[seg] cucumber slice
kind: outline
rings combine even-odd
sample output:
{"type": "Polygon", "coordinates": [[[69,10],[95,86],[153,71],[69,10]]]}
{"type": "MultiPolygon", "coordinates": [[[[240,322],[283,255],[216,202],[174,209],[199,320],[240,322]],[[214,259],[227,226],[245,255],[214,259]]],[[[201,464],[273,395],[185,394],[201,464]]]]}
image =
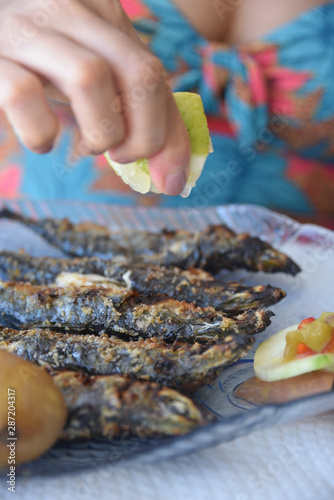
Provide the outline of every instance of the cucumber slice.
{"type": "Polygon", "coordinates": [[[306,373],[322,369],[327,371],[334,372],[334,354],[329,353],[323,354],[317,354],[308,356],[295,360],[283,363],[283,359],[286,343],[285,337],[288,332],[298,329],[298,324],[289,327],[279,332],[260,344],[254,356],[254,369],[257,378],[264,381],[270,382],[293,377],[306,373]]]}

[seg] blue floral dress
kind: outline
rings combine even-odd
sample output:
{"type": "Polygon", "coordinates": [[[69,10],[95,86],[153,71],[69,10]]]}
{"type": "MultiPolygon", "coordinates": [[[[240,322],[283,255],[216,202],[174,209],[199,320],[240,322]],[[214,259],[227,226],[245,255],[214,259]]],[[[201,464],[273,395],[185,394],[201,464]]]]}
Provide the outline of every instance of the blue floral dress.
{"type": "Polygon", "coordinates": [[[259,40],[243,46],[231,47],[221,43],[209,42],[198,34],[172,3],[167,0],[122,0],[123,4],[140,35],[150,48],[162,61],[168,74],[171,86],[177,91],[193,91],[201,94],[207,115],[214,149],[195,188],[187,199],[152,194],[143,196],[133,192],[114,174],[102,156],[84,158],[77,162],[70,161],[73,155],[71,118],[67,107],[58,106],[57,112],[65,126],[56,148],[51,153],[41,156],[32,153],[20,145],[2,116],[1,123],[0,198],[67,199],[135,205],[158,205],[166,207],[191,207],[200,209],[213,205],[228,203],[251,203],[263,205],[288,214],[300,220],[309,220],[334,228],[334,4],[330,3],[307,11],[292,21],[259,40]]]}

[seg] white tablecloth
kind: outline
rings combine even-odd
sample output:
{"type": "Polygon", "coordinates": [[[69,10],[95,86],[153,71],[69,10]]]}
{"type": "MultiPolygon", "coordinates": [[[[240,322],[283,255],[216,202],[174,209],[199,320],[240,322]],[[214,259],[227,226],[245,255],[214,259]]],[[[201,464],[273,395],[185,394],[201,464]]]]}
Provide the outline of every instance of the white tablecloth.
{"type": "MultiPolygon", "coordinates": [[[[245,500],[332,500],[334,496],[334,411],[319,416],[257,432],[229,443],[186,456],[151,464],[131,463],[69,475],[53,477],[22,479],[17,482],[16,497],[21,500],[111,500],[245,500]]],[[[14,494],[6,491],[6,486],[1,483],[0,500],[12,499],[14,494]]]]}

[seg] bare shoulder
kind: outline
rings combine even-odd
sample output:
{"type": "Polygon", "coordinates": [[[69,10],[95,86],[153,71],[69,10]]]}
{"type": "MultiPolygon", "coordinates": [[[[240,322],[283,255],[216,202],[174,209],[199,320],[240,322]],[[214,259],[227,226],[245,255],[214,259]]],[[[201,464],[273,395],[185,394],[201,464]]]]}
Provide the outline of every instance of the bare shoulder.
{"type": "Polygon", "coordinates": [[[218,41],[236,44],[249,42],[249,41],[260,38],[271,31],[288,22],[305,11],[318,5],[329,3],[330,0],[289,0],[248,0],[212,0],[209,2],[206,0],[172,0],[173,2],[188,19],[199,32],[208,39],[218,41]]]}

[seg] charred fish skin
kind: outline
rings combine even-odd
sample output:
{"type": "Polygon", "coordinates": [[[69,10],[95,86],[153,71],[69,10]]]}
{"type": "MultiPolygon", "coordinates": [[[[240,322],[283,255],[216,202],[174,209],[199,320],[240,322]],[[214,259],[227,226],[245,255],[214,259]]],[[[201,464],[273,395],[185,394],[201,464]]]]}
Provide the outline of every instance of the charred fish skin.
{"type": "Polygon", "coordinates": [[[253,334],[264,330],[270,323],[270,317],[274,314],[270,311],[260,310],[250,310],[235,316],[226,315],[209,306],[204,309],[185,302],[180,302],[173,299],[155,297],[147,298],[144,304],[141,297],[137,297],[133,302],[134,308],[126,311],[114,328],[114,334],[118,331],[123,332],[134,330],[140,336],[144,338],[156,336],[171,344],[176,341],[194,343],[194,342],[213,343],[230,334],[253,334]]]}
{"type": "Polygon", "coordinates": [[[87,222],[76,224],[71,223],[68,219],[54,219],[48,218],[37,221],[3,208],[0,212],[0,217],[18,221],[33,230],[51,244],[59,248],[66,254],[72,257],[90,257],[95,256],[103,258],[110,258],[121,257],[121,262],[133,262],[137,257],[146,263],[168,265],[179,265],[179,267],[194,267],[199,258],[197,244],[199,236],[185,231],[168,231],[164,230],[159,233],[132,230],[112,233],[106,226],[98,225],[92,222],[87,222]]]}
{"type": "Polygon", "coordinates": [[[48,218],[36,221],[5,208],[0,211],[0,218],[7,218],[18,221],[31,229],[42,237],[51,244],[59,248],[66,254],[73,257],[97,256],[103,258],[113,258],[117,256],[121,257],[121,261],[125,261],[129,258],[133,258],[137,255],[146,254],[154,256],[160,253],[160,248],[163,243],[160,237],[160,233],[153,233],[146,231],[128,231],[111,233],[108,227],[89,222],[85,222],[77,224],[71,223],[67,218],[61,219],[48,218]]]}
{"type": "Polygon", "coordinates": [[[75,372],[66,371],[62,372],[51,372],[55,384],[60,390],[64,398],[68,413],[68,420],[60,438],[66,440],[77,440],[101,438],[111,439],[117,437],[130,435],[140,437],[159,438],[189,433],[200,426],[207,425],[212,419],[199,409],[190,398],[174,390],[160,385],[156,383],[133,381],[127,377],[122,377],[117,375],[105,376],[91,376],[75,372]]]}
{"type": "Polygon", "coordinates": [[[205,269],[211,272],[217,272],[222,269],[232,269],[242,268],[253,271],[276,272],[284,272],[295,276],[300,270],[299,266],[284,254],[276,250],[258,238],[254,238],[246,234],[237,234],[225,225],[219,225],[211,226],[202,232],[192,233],[183,230],[167,231],[156,233],[145,231],[111,232],[107,227],[88,222],[74,225],[67,219],[47,219],[35,221],[5,209],[0,212],[0,216],[17,220],[28,226],[52,244],[63,250],[67,254],[71,256],[98,256],[104,258],[112,258],[117,257],[125,263],[140,260],[145,263],[168,266],[176,266],[182,268],[196,267],[205,269]]]}
{"type": "Polygon", "coordinates": [[[211,306],[226,313],[236,314],[248,309],[254,309],[267,307],[277,303],[287,295],[283,290],[269,285],[250,287],[236,283],[224,283],[203,270],[197,269],[182,270],[176,267],[171,268],[143,265],[115,265],[111,260],[103,260],[95,257],[67,259],[44,257],[32,257],[26,253],[1,251],[0,256],[0,275],[3,280],[14,281],[27,281],[33,284],[50,284],[55,282],[59,283],[57,278],[65,273],[89,274],[105,277],[113,282],[144,294],[151,294],[153,289],[156,293],[165,294],[177,300],[191,302],[201,307],[211,306]]]}
{"type": "Polygon", "coordinates": [[[237,234],[225,225],[220,226],[214,225],[207,228],[204,232],[200,233],[199,244],[200,252],[200,260],[197,267],[203,268],[210,272],[216,273],[222,269],[227,269],[231,270],[240,269],[246,269],[250,271],[259,271],[271,273],[283,272],[294,276],[301,271],[300,267],[288,256],[272,247],[267,243],[256,237],[251,237],[248,233],[237,234]]]}
{"type": "Polygon", "coordinates": [[[100,332],[104,328],[107,332],[111,325],[117,322],[122,315],[117,309],[125,299],[134,295],[134,293],[125,289],[105,289],[90,287],[81,287],[80,289],[36,286],[25,283],[0,282],[0,323],[11,328],[26,329],[32,326],[48,327],[68,329],[79,332],[85,330],[100,332]]]}
{"type": "Polygon", "coordinates": [[[24,252],[18,252],[0,251],[0,276],[2,281],[12,281],[29,282],[32,284],[49,284],[54,283],[58,275],[64,272],[76,272],[84,274],[100,274],[102,265],[102,260],[94,257],[90,258],[56,258],[44,256],[45,257],[33,257],[24,252]]]}
{"type": "Polygon", "coordinates": [[[252,287],[231,282],[225,283],[215,278],[211,275],[198,269],[181,270],[180,268],[165,268],[141,266],[119,266],[107,270],[106,275],[119,280],[123,276],[132,283],[132,288],[142,294],[150,294],[153,289],[157,293],[165,294],[176,300],[189,302],[204,308],[210,306],[214,307],[218,311],[231,314],[237,314],[249,309],[264,308],[276,304],[287,295],[282,289],[268,285],[260,285],[252,287]],[[199,273],[206,273],[202,278],[199,273]]]}
{"type": "Polygon", "coordinates": [[[37,329],[18,331],[0,327],[0,349],[4,349],[29,361],[40,364],[49,366],[54,370],[67,370],[82,371],[90,375],[127,375],[133,379],[154,382],[188,393],[194,391],[200,387],[215,380],[222,369],[246,354],[253,344],[253,337],[241,335],[228,336],[220,341],[218,345],[208,346],[196,343],[192,345],[181,343],[169,345],[155,339],[132,341],[124,341],[113,337],[89,335],[88,336],[64,334],[47,330],[37,329]]]}
{"type": "Polygon", "coordinates": [[[4,326],[17,329],[28,329],[32,327],[39,327],[78,333],[106,333],[121,337],[128,336],[145,338],[157,337],[171,343],[177,341],[193,343],[197,341],[214,343],[230,334],[253,334],[264,330],[270,323],[271,311],[259,310],[250,310],[236,316],[228,316],[210,307],[203,308],[163,296],[149,297],[139,295],[126,289],[87,287],[74,288],[46,287],[22,283],[0,282],[0,323],[4,326]]]}
{"type": "MultiPolygon", "coordinates": [[[[70,258],[55,258],[46,256],[40,257],[33,257],[25,252],[21,252],[0,251],[0,272],[1,280],[8,281],[14,281],[29,282],[36,285],[55,283],[57,276],[62,273],[67,272],[86,274],[107,275],[109,267],[117,269],[120,267],[114,265],[111,260],[106,261],[96,257],[70,258]]],[[[123,279],[122,283],[124,287],[123,279]]]]}

